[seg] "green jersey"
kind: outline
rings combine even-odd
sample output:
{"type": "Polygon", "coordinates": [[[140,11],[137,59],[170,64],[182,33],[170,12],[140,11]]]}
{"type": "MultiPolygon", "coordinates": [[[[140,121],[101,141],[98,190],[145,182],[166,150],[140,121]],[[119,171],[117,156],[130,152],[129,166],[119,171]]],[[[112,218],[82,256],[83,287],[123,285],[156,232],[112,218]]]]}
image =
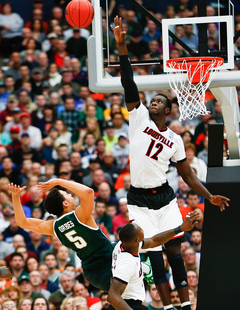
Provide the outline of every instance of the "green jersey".
{"type": "Polygon", "coordinates": [[[87,278],[90,283],[96,287],[105,291],[108,291],[110,284],[111,273],[112,257],[113,246],[99,227],[95,228],[89,226],[85,224],[81,223],[74,211],[63,215],[61,217],[54,221],[54,232],[63,245],[75,251],[80,259],[81,259],[85,277],[87,278]]]}

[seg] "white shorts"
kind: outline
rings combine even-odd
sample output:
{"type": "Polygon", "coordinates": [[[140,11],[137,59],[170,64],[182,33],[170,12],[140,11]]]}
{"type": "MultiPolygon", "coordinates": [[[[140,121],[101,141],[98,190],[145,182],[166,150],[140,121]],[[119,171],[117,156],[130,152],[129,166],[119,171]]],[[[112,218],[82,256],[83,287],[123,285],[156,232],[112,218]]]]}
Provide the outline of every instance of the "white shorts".
{"type": "MultiPolygon", "coordinates": [[[[137,205],[128,205],[129,215],[129,220],[134,220],[134,222],[142,228],[144,233],[144,237],[147,238],[151,237],[161,232],[178,227],[183,222],[181,213],[180,213],[176,198],[174,198],[169,204],[157,210],[150,209],[136,206],[137,205]]],[[[162,246],[158,246],[158,247],[140,250],[141,254],[150,251],[158,251],[162,250],[162,246]]],[[[177,238],[184,236],[184,232],[181,232],[172,239],[177,238]]]]}

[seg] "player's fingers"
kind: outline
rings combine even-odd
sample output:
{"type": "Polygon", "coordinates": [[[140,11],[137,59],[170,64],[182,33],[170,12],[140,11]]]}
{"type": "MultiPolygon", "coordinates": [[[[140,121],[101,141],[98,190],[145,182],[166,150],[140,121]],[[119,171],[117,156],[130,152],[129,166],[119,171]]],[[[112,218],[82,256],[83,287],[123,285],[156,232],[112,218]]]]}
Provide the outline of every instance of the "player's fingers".
{"type": "Polygon", "coordinates": [[[122,18],[120,16],[119,23],[120,29],[122,29],[122,18]]]}

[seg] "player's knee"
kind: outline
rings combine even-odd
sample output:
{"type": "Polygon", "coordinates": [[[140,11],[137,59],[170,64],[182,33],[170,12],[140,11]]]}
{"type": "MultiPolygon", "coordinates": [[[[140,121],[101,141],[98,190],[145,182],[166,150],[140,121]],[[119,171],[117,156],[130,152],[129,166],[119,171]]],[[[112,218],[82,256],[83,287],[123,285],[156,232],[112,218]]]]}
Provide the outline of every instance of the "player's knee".
{"type": "Polygon", "coordinates": [[[184,265],[183,259],[181,255],[182,254],[178,254],[168,258],[168,261],[172,269],[172,271],[174,283],[177,289],[188,286],[187,280],[187,276],[186,271],[184,265]]]}
{"type": "Polygon", "coordinates": [[[162,252],[158,251],[154,252],[148,252],[151,263],[153,272],[153,276],[155,284],[156,285],[162,284],[168,282],[167,278],[166,277],[164,266],[164,262],[162,254],[162,252]]]}

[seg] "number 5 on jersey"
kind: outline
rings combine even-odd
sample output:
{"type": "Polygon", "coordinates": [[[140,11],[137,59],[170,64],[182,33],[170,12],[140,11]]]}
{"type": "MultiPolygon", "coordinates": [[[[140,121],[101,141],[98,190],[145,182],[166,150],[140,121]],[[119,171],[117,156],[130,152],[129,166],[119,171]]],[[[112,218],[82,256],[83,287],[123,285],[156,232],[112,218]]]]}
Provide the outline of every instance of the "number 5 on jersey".
{"type": "Polygon", "coordinates": [[[86,242],[82,237],[78,236],[73,237],[73,235],[77,234],[75,230],[71,230],[71,231],[65,234],[65,235],[68,239],[70,242],[75,243],[73,244],[77,247],[75,248],[81,249],[87,246],[87,243],[86,242]]]}

